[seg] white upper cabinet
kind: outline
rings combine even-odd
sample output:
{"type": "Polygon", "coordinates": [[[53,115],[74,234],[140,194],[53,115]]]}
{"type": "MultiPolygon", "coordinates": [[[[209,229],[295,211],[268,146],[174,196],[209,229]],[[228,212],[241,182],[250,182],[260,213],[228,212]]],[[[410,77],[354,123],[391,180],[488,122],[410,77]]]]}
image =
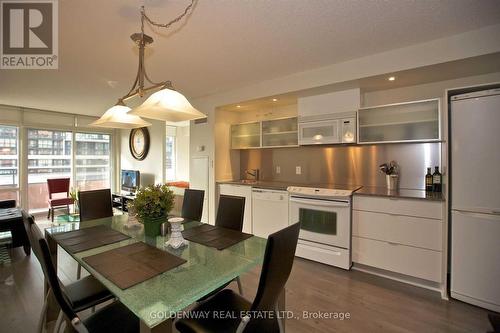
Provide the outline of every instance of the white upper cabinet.
{"type": "Polygon", "coordinates": [[[336,113],[355,112],[360,108],[360,90],[358,87],[357,89],[353,89],[335,92],[326,94],[304,97],[298,99],[298,108],[299,122],[303,117],[318,116],[322,116],[336,113]]]}
{"type": "Polygon", "coordinates": [[[402,142],[418,142],[437,141],[441,139],[440,132],[440,99],[428,100],[363,108],[358,111],[358,143],[379,143],[402,142]]]}

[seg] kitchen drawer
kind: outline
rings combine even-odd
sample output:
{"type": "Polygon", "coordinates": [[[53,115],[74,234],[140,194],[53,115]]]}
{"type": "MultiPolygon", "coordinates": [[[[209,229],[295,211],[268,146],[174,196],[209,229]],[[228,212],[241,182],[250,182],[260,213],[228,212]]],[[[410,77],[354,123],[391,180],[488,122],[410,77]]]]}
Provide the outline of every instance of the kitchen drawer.
{"type": "Polygon", "coordinates": [[[419,200],[391,198],[372,196],[367,196],[355,195],[353,199],[353,209],[358,210],[396,214],[429,218],[442,220],[442,215],[443,206],[442,202],[419,200]]]}
{"type": "Polygon", "coordinates": [[[378,240],[396,243],[429,249],[437,251],[442,251],[442,221],[440,220],[399,215],[362,211],[353,210],[353,236],[363,237],[378,240]]]}
{"type": "Polygon", "coordinates": [[[393,244],[386,242],[352,236],[352,257],[354,262],[369,266],[399,273],[435,282],[441,282],[441,252],[417,248],[409,246],[393,244]]]}

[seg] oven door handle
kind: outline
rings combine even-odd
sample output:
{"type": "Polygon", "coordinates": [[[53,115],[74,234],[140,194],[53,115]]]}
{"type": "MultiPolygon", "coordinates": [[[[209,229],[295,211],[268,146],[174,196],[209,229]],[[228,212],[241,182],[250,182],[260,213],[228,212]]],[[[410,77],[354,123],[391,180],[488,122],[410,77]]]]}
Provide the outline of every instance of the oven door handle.
{"type": "Polygon", "coordinates": [[[318,200],[302,198],[294,197],[293,196],[289,198],[290,202],[291,202],[316,206],[331,207],[348,207],[351,205],[347,202],[342,201],[324,200],[318,200]]]}

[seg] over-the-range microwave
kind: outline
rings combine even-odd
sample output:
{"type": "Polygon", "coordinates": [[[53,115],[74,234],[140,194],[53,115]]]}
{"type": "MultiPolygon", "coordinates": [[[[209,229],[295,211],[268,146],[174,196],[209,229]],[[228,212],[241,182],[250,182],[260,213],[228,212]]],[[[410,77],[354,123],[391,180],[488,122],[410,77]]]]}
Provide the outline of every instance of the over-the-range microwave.
{"type": "Polygon", "coordinates": [[[298,121],[299,139],[299,145],[332,144],[342,144],[355,143],[357,138],[356,131],[356,112],[350,112],[346,113],[335,113],[326,115],[308,116],[299,117],[298,121]]]}

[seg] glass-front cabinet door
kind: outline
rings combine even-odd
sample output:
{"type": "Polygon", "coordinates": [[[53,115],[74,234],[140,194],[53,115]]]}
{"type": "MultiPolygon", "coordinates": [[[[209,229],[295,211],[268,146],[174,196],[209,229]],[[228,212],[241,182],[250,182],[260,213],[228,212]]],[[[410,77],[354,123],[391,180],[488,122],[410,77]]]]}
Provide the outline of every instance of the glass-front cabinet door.
{"type": "Polygon", "coordinates": [[[417,142],[436,141],[440,140],[440,99],[429,100],[380,106],[375,107],[363,108],[358,111],[359,123],[358,134],[359,132],[359,143],[417,142]]]}
{"type": "Polygon", "coordinates": [[[297,146],[298,142],[297,117],[290,118],[262,121],[262,147],[274,147],[297,146]]]}
{"type": "Polygon", "coordinates": [[[240,149],[257,148],[261,147],[261,122],[252,122],[254,123],[235,124],[231,126],[231,149],[240,149]]]}

